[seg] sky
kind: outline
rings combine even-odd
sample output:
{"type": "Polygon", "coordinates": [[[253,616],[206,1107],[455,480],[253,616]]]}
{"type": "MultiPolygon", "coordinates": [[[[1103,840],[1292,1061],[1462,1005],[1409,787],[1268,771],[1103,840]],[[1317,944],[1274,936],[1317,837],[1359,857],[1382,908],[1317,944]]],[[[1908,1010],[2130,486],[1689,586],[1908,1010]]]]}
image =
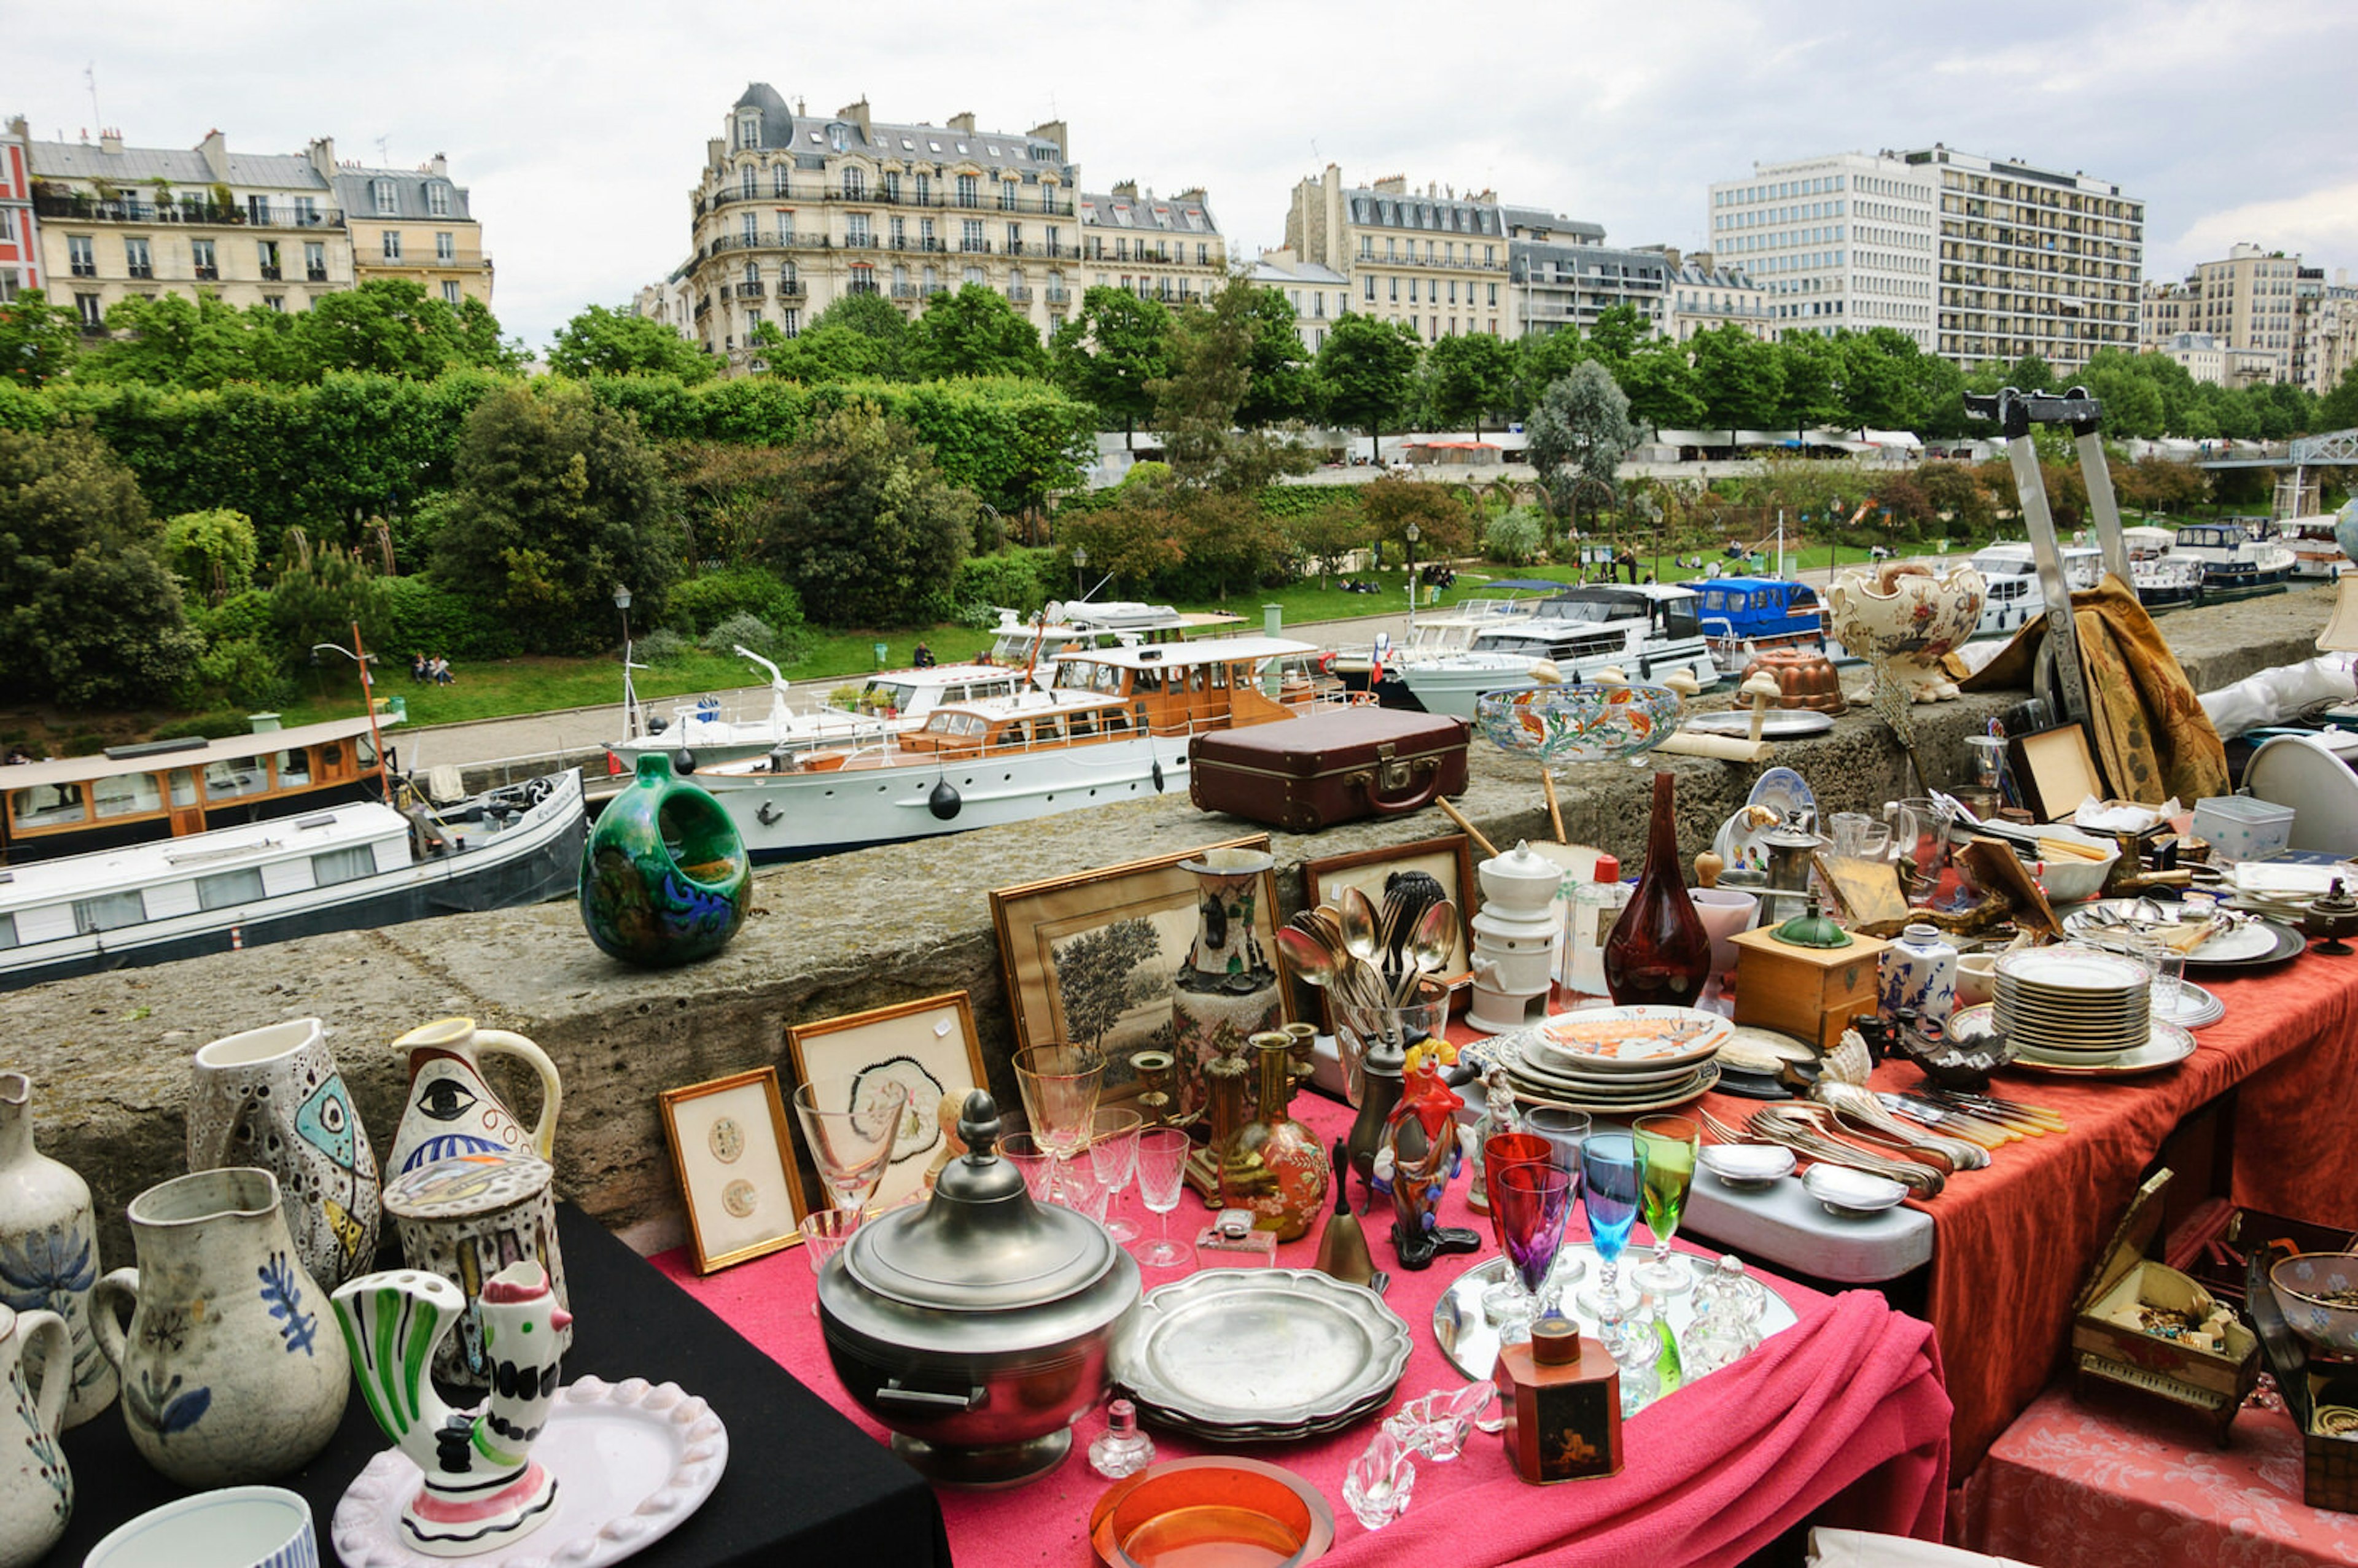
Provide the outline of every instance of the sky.
{"type": "Polygon", "coordinates": [[[2147,202],[2146,276],[2173,277],[2246,240],[2358,274],[2358,144],[2346,70],[2358,48],[2358,5],[2347,0],[1985,1],[1976,5],[1779,0],[1545,5],[1322,0],[1029,0],[1029,4],[808,6],[524,0],[387,6],[224,0],[200,6],[125,0],[96,9],[31,4],[10,19],[0,58],[0,114],[25,114],[37,140],[117,126],[132,146],[191,147],[216,126],[237,151],[294,152],[327,134],[342,157],[406,168],[444,152],[497,264],[493,308],[506,330],[537,347],[588,304],[621,305],[684,260],[690,246],[689,191],[731,103],[755,80],[821,114],[867,96],[879,121],[938,123],[970,109],[981,129],[1017,132],[1062,117],[1087,190],[1128,178],[1167,194],[1199,183],[1238,258],[1281,244],[1292,187],[1334,162],[1352,184],[1396,173],[1603,223],[1610,243],[1704,246],[1707,187],[1767,161],[1932,145],[2095,175],[2147,202]]]}

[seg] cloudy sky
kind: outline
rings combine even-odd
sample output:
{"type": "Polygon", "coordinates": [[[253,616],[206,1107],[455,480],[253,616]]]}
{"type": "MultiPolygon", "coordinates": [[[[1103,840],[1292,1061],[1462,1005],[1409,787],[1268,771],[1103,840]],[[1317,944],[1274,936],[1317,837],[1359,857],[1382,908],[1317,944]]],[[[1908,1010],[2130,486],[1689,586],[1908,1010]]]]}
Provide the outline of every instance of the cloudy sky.
{"type": "Polygon", "coordinates": [[[755,79],[821,113],[867,95],[879,120],[938,122],[969,109],[984,128],[1017,131],[1065,118],[1087,189],[1130,178],[1167,193],[1200,182],[1240,256],[1280,243],[1292,185],[1333,161],[1355,182],[1398,172],[1603,222],[1612,243],[1702,244],[1707,185],[1767,160],[1932,144],[2098,175],[2148,202],[2147,276],[2173,276],[2246,238],[2358,273],[2358,145],[2346,74],[2358,51],[2358,6],[2348,0],[2106,0],[1866,5],[1844,0],[1526,5],[1256,0],[824,6],[521,0],[384,6],[228,0],[200,6],[124,0],[100,8],[28,4],[7,23],[0,113],[25,114],[41,140],[115,124],[134,145],[189,147],[217,125],[237,150],[293,152],[323,133],[349,157],[407,167],[446,152],[497,261],[495,312],[535,346],[587,303],[617,304],[682,260],[690,243],[687,192],[730,103],[755,79]]]}

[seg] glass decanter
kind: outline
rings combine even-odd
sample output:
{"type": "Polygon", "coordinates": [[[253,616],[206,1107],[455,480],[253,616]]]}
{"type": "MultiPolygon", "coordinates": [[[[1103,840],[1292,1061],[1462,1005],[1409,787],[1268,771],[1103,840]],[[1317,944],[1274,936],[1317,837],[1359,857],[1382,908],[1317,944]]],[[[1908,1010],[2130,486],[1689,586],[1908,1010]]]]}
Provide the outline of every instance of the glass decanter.
{"type": "Polygon", "coordinates": [[[1697,1379],[1742,1358],[1760,1345],[1760,1321],[1767,1303],[1764,1290],[1744,1273],[1742,1262],[1733,1255],[1724,1255],[1696,1285],[1693,1300],[1695,1314],[1679,1342],[1685,1376],[1697,1379]]]}
{"type": "Polygon", "coordinates": [[[1153,1463],[1155,1451],[1152,1438],[1139,1429],[1134,1404],[1127,1399],[1115,1399],[1109,1407],[1109,1428],[1091,1442],[1087,1455],[1091,1467],[1103,1477],[1118,1480],[1134,1474],[1153,1463]]]}
{"type": "Polygon", "coordinates": [[[1711,939],[1686,892],[1677,842],[1673,774],[1660,771],[1655,774],[1648,851],[1639,884],[1605,943],[1603,971],[1614,1003],[1693,1006],[1710,971],[1711,939]]]}

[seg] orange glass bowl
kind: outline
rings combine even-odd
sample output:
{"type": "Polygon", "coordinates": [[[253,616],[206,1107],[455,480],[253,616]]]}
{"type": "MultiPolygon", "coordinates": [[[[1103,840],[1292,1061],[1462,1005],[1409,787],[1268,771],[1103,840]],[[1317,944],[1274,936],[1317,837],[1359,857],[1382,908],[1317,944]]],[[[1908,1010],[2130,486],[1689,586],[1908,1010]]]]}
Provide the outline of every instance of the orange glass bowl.
{"type": "Polygon", "coordinates": [[[1333,1544],[1336,1520],[1321,1495],[1297,1476],[1278,1466],[1243,1458],[1195,1458],[1159,1463],[1107,1488],[1092,1510],[1090,1533],[1098,1562],[1108,1568],[1294,1568],[1322,1557],[1333,1544]]]}

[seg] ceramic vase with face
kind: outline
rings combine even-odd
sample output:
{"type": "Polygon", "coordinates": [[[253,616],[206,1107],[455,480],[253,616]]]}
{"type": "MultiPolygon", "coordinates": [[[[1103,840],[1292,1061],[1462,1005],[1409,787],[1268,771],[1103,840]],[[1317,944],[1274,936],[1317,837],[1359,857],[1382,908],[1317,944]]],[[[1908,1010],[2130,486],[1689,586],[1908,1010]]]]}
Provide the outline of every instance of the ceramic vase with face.
{"type": "Polygon", "coordinates": [[[388,1181],[435,1162],[464,1155],[527,1154],[548,1160],[561,1100],[561,1087],[556,1065],[530,1039],[507,1031],[479,1029],[472,1019],[453,1016],[419,1027],[397,1038],[393,1048],[406,1054],[410,1082],[405,1109],[384,1160],[388,1181]],[[482,1057],[503,1054],[524,1062],[538,1077],[542,1097],[537,1120],[529,1130],[490,1087],[482,1076],[482,1057]]]}
{"type": "Polygon", "coordinates": [[[1942,937],[1937,928],[1928,925],[1909,925],[1884,952],[1880,959],[1878,1006],[1887,1020],[1903,1010],[1911,1010],[1928,1021],[1945,1025],[1957,1005],[1958,950],[1942,937]]]}
{"type": "MultiPolygon", "coordinates": [[[[38,1152],[32,1141],[30,1080],[21,1074],[0,1073],[0,1303],[18,1313],[51,1311],[64,1319],[71,1336],[73,1362],[63,1422],[68,1429],[103,1411],[115,1397],[116,1379],[113,1368],[99,1352],[91,1325],[89,1298],[101,1269],[91,1194],[86,1183],[72,1169],[38,1152]]],[[[37,1377],[48,1350],[46,1338],[29,1353],[28,1367],[37,1377]]]]}
{"type": "Polygon", "coordinates": [[[100,1347],[121,1373],[124,1413],[135,1448],[159,1472],[187,1487],[219,1487],[269,1479],[302,1465],[325,1447],[342,1416],[350,1379],[350,1361],[326,1298],[304,1266],[287,1228],[276,1180],[267,1169],[234,1167],[192,1173],[149,1188],[128,1206],[138,1266],[114,1271],[99,1281],[92,1304],[100,1347]]]}
{"type": "Polygon", "coordinates": [[[196,1052],[188,1120],[188,1160],[192,1172],[248,1165],[267,1170],[276,1178],[304,1269],[330,1287],[365,1271],[374,1256],[380,1222],[377,1163],[318,1019],[295,1020],[218,1039],[196,1052]]]}
{"type": "Polygon", "coordinates": [[[0,1568],[23,1568],[39,1559],[63,1533],[74,1505],[72,1479],[58,1441],[72,1379],[71,1336],[63,1318],[49,1311],[16,1312],[0,1305],[0,1568]],[[27,1368],[27,1351],[39,1354],[38,1368],[27,1368]]]}

